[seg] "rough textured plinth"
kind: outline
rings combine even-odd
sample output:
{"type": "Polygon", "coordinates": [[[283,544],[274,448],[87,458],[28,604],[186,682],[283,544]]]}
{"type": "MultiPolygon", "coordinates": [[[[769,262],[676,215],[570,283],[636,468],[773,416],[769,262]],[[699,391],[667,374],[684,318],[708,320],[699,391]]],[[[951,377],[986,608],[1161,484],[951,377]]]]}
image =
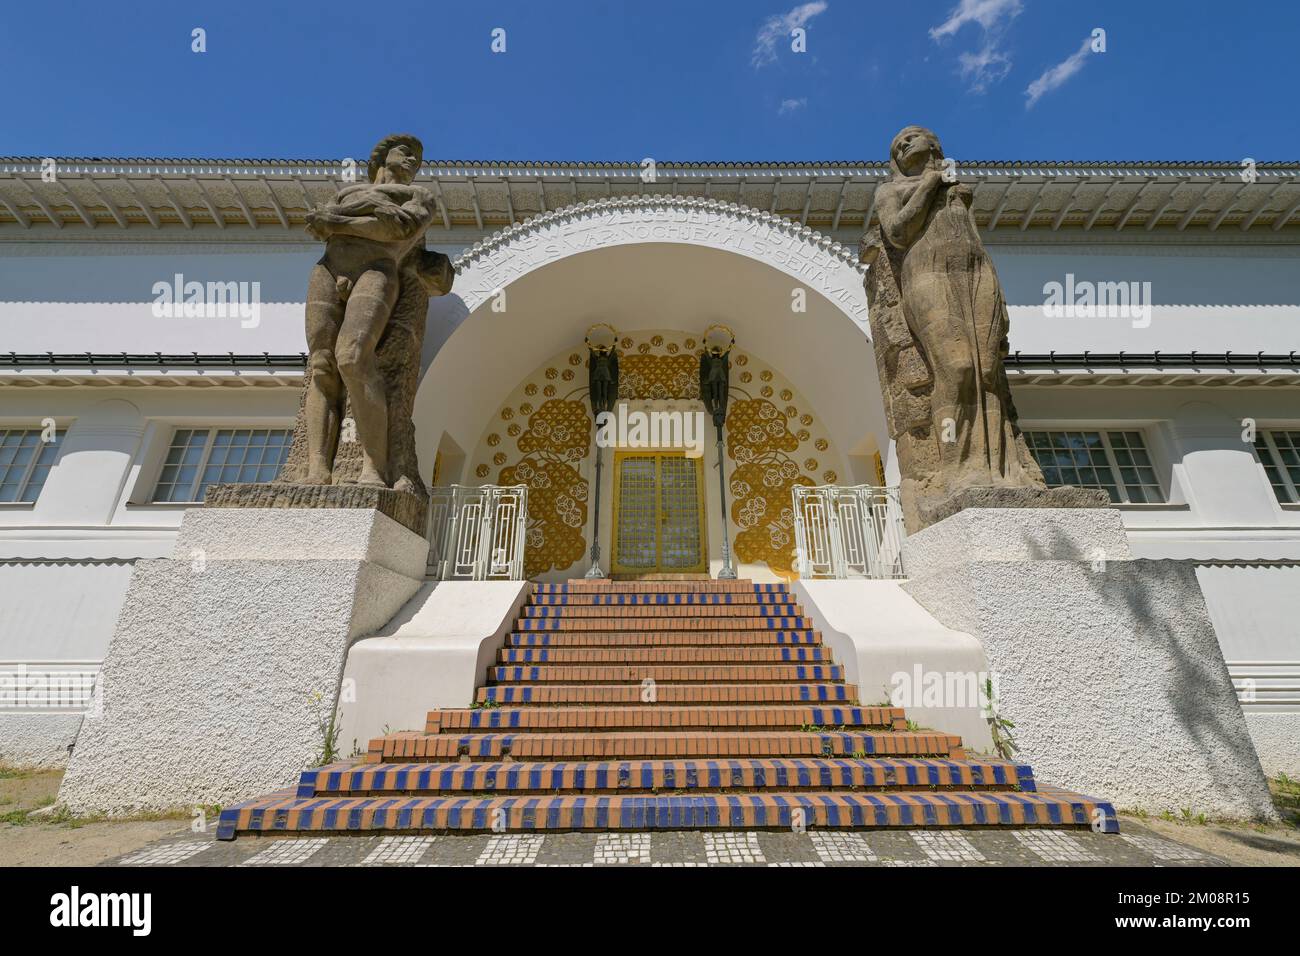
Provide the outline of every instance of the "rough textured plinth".
{"type": "Polygon", "coordinates": [[[335,533],[313,552],[314,536],[301,534],[304,514],[266,508],[253,524],[198,510],[189,511],[208,527],[190,532],[183,523],[176,557],[137,562],[99,680],[102,707],[83,722],[60,792],[60,801],[76,812],[125,812],[195,808],[288,783],[302,767],[320,759],[323,741],[321,726],[334,710],[349,642],[384,626],[423,583],[374,559],[375,543],[399,541],[395,551],[419,559],[424,539],[371,511],[341,525],[357,539],[349,544],[335,533]],[[304,542],[296,559],[284,555],[284,541],[304,542]],[[212,554],[274,554],[280,557],[219,559],[212,554]],[[179,546],[203,542],[193,557],[179,546]]]}
{"type": "Polygon", "coordinates": [[[1024,487],[968,487],[947,494],[926,496],[918,496],[916,508],[922,525],[927,527],[968,508],[1002,509],[1011,508],[1025,509],[1104,508],[1110,505],[1110,498],[1104,490],[1065,486],[1052,488],[1024,487]]]}
{"type": "Polygon", "coordinates": [[[998,680],[1000,712],[1014,722],[1020,758],[1032,762],[1040,775],[1063,786],[1107,793],[1119,808],[1200,812],[1239,818],[1271,818],[1276,813],[1191,562],[1135,560],[1114,545],[1121,518],[1113,509],[1061,510],[968,509],[909,537],[904,546],[908,593],[946,625],[977,637],[998,680]],[[1091,560],[1072,557],[1095,552],[1091,560]]]}
{"type": "Polygon", "coordinates": [[[905,568],[911,577],[924,576],[959,565],[980,561],[1083,560],[1087,561],[1130,560],[1132,556],[1121,514],[1113,509],[1038,509],[966,508],[944,521],[944,534],[907,536],[904,543],[905,568]]]}
{"type": "Polygon", "coordinates": [[[385,515],[417,534],[425,535],[427,519],[427,499],[414,493],[381,487],[350,484],[330,485],[306,485],[269,483],[221,484],[208,486],[204,508],[240,508],[371,509],[385,515]]]}

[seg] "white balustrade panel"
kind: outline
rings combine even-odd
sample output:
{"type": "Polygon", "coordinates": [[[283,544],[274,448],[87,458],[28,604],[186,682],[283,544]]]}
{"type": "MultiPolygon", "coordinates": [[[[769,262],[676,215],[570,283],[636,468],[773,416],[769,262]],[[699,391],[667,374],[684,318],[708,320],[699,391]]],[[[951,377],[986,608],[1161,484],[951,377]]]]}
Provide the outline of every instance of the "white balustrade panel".
{"type": "Polygon", "coordinates": [[[814,487],[796,486],[792,489],[797,555],[796,568],[804,578],[858,578],[891,579],[904,577],[901,548],[904,532],[897,487],[823,485],[814,487]]]}
{"type": "Polygon", "coordinates": [[[440,580],[522,580],[527,514],[527,486],[470,486],[452,485],[432,489],[430,496],[429,527],[430,552],[428,564],[428,574],[440,580]]]}

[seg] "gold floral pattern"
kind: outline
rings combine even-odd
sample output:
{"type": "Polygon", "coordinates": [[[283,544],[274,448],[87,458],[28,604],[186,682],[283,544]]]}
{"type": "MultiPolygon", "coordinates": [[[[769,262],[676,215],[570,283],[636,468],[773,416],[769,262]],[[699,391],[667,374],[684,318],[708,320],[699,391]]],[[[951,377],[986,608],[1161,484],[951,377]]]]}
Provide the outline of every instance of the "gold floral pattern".
{"type": "Polygon", "coordinates": [[[544,403],[529,419],[527,427],[516,443],[523,459],[500,470],[498,483],[504,485],[525,484],[529,490],[528,522],[525,537],[525,574],[531,577],[553,570],[563,570],[580,559],[585,549],[588,485],[578,466],[588,453],[592,424],[585,402],[581,400],[551,400],[544,403]]]}
{"type": "MultiPolygon", "coordinates": [[[[573,568],[586,556],[590,520],[588,464],[592,451],[592,419],[586,396],[584,354],[569,349],[548,360],[506,399],[497,413],[496,425],[486,428],[472,461],[475,478],[505,485],[524,484],[530,489],[525,551],[525,575],[532,577],[573,568]]],[[[829,467],[817,476],[821,464],[834,465],[838,459],[807,406],[789,382],[762,360],[734,350],[732,388],[727,423],[727,468],[736,560],[750,564],[765,564],[781,577],[793,578],[794,537],[791,487],[836,482],[836,472],[829,467]]],[[[619,398],[630,400],[699,400],[698,339],[668,331],[621,336],[619,398]]],[[[716,489],[709,505],[716,508],[716,489]]]]}
{"type": "MultiPolygon", "coordinates": [[[[791,488],[796,485],[816,485],[816,480],[802,469],[791,455],[799,451],[802,441],[789,430],[785,414],[764,398],[737,401],[733,398],[728,411],[728,456],[737,463],[730,480],[731,516],[738,529],[735,544],[736,557],[743,562],[764,562],[776,573],[785,577],[794,577],[794,522],[791,488]]],[[[803,464],[816,466],[816,461],[809,459],[803,464]]]]}
{"type": "Polygon", "coordinates": [[[692,354],[662,355],[634,354],[620,357],[619,380],[619,397],[625,399],[699,399],[699,357],[692,354]]]}

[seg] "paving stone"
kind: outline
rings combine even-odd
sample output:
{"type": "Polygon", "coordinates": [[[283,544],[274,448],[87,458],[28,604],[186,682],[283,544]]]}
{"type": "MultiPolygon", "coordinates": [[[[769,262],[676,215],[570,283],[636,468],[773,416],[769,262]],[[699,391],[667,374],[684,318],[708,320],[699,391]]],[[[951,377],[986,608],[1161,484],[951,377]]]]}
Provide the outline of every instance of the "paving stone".
{"type": "Polygon", "coordinates": [[[1151,854],[1156,860],[1165,861],[1199,861],[1208,859],[1207,855],[1195,849],[1154,836],[1133,834],[1124,834],[1120,837],[1130,844],[1151,854]]]}
{"type": "Polygon", "coordinates": [[[1019,842],[1044,861],[1049,862],[1096,862],[1101,858],[1086,849],[1082,843],[1066,832],[1057,830],[1028,830],[1015,832],[1011,835],[1019,842]]]}
{"type": "Polygon", "coordinates": [[[966,837],[959,833],[944,831],[915,831],[911,835],[927,858],[939,863],[948,862],[973,863],[984,862],[985,858],[966,837]]]}
{"type": "Polygon", "coordinates": [[[294,838],[271,841],[269,846],[242,862],[240,866],[297,866],[305,864],[312,856],[329,844],[329,838],[294,838]]]}
{"type": "Polygon", "coordinates": [[[862,834],[846,831],[821,831],[808,834],[814,849],[824,863],[852,863],[879,862],[879,857],[873,852],[862,834]]]}
{"type": "Polygon", "coordinates": [[[711,865],[946,866],[1223,866],[1224,860],[1124,823],[1135,832],[1120,837],[1083,830],[1018,830],[874,831],[814,830],[804,833],[785,831],[661,831],[569,832],[545,834],[469,834],[361,836],[343,835],[305,839],[259,838],[217,841],[212,833],[168,838],[110,861],[104,865],[239,866],[526,866],[583,867],[596,865],[703,866],[711,865]]]}
{"type": "Polygon", "coordinates": [[[711,865],[726,864],[764,864],[766,860],[758,841],[758,833],[751,831],[704,832],[706,862],[711,865]]]}
{"type": "Polygon", "coordinates": [[[540,835],[512,834],[491,836],[476,862],[478,866],[495,865],[516,866],[534,864],[545,838],[540,835]]]}
{"type": "Polygon", "coordinates": [[[367,866],[394,865],[409,865],[421,863],[436,838],[421,836],[389,836],[382,838],[378,846],[367,854],[360,865],[367,866]]]}
{"type": "Polygon", "coordinates": [[[593,862],[598,865],[625,864],[646,864],[652,862],[652,833],[610,833],[600,835],[597,840],[593,862]]]}
{"type": "Polygon", "coordinates": [[[195,841],[183,841],[153,844],[120,860],[118,865],[131,866],[160,866],[177,865],[209,848],[208,844],[195,841]]]}

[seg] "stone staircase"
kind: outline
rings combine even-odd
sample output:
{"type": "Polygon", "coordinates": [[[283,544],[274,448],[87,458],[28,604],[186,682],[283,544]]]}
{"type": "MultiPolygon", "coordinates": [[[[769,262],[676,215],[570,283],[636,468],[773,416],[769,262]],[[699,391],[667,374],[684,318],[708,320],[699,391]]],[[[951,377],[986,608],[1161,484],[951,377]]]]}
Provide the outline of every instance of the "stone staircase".
{"type": "Polygon", "coordinates": [[[993,826],[1088,827],[1100,810],[1104,830],[1118,829],[1110,803],[1038,785],[1028,764],[966,755],[957,736],[910,726],[901,707],[864,706],[786,586],[733,581],[577,581],[537,585],[471,708],[431,711],[423,730],[397,732],[372,741],[365,759],[303,771],[297,787],[224,808],[217,829],[222,840],[240,833],[605,830],[780,827],[841,828],[993,826]]]}

